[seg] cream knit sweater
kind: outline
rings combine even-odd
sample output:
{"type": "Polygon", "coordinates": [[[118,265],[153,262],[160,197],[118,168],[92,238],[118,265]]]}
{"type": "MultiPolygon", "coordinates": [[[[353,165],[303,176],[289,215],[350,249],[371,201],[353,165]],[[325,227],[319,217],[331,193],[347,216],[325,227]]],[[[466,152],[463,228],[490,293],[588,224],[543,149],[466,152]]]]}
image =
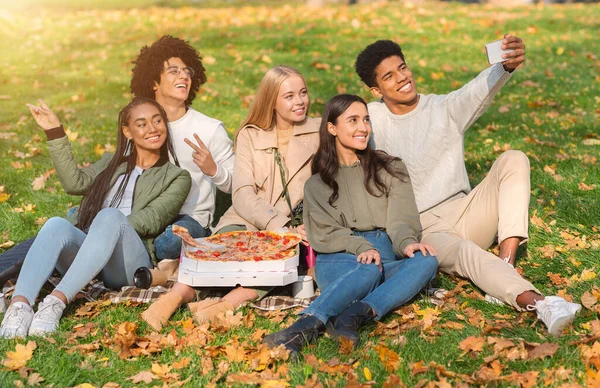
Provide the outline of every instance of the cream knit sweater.
{"type": "Polygon", "coordinates": [[[489,108],[495,95],[510,77],[511,73],[505,71],[502,64],[496,64],[484,70],[473,80],[461,88],[446,95],[421,95],[417,107],[411,112],[401,115],[392,114],[382,100],[369,103],[368,107],[371,118],[373,133],[370,141],[372,146],[385,151],[389,154],[400,157],[407,166],[411,178],[418,210],[421,213],[456,195],[467,195],[471,190],[464,161],[464,133],[489,108]]]}

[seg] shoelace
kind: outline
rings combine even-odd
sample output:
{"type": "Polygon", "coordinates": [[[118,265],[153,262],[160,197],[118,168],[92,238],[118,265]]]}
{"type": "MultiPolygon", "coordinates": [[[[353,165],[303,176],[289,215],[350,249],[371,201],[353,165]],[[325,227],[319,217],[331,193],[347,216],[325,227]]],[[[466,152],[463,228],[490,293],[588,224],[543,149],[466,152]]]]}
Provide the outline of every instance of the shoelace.
{"type": "Polygon", "coordinates": [[[544,321],[549,320],[550,316],[554,313],[560,309],[560,306],[553,304],[548,304],[543,300],[538,300],[535,305],[527,305],[526,308],[529,311],[536,311],[537,315],[544,321]],[[540,313],[540,307],[544,307],[542,313],[540,313]]]}
{"type": "Polygon", "coordinates": [[[58,315],[58,316],[62,315],[62,310],[58,303],[53,303],[51,302],[47,304],[44,304],[38,308],[38,312],[37,317],[39,319],[47,322],[54,318],[58,315]]]}
{"type": "Polygon", "coordinates": [[[15,319],[19,318],[17,322],[17,324],[20,324],[22,321],[24,317],[24,314],[20,314],[21,311],[24,311],[24,308],[21,306],[17,306],[13,309],[10,310],[12,310],[10,315],[7,318],[7,323],[8,321],[12,321],[15,319]]]}

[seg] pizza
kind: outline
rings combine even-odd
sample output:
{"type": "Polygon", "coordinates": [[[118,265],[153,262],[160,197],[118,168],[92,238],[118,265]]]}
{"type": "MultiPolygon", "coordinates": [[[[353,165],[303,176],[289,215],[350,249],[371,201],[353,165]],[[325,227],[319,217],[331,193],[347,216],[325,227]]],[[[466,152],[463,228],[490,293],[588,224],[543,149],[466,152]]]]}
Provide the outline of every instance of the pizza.
{"type": "Polygon", "coordinates": [[[172,225],[172,233],[178,236],[187,244],[198,248],[203,247],[203,245],[201,244],[190,235],[188,230],[184,227],[183,227],[176,225],[172,225]]]}
{"type": "Polygon", "coordinates": [[[302,241],[302,237],[298,234],[289,232],[281,233],[270,231],[236,231],[218,234],[202,239],[207,245],[203,245],[194,240],[195,244],[188,244],[195,248],[187,248],[185,253],[187,257],[195,260],[216,261],[255,261],[284,260],[296,255],[296,247],[302,241]],[[213,247],[207,246],[215,244],[213,247]]]}

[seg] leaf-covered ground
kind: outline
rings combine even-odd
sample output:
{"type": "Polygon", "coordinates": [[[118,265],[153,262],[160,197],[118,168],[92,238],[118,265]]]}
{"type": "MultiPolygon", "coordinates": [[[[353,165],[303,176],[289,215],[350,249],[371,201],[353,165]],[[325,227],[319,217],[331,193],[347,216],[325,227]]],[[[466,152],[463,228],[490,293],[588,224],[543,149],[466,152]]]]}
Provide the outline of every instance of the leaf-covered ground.
{"type": "Polygon", "coordinates": [[[142,46],[167,33],[190,40],[203,54],[209,80],[194,103],[195,108],[222,120],[231,134],[243,117],[262,74],[274,64],[297,66],[306,76],[312,102],[311,115],[319,115],[325,100],[344,90],[371,99],[352,69],[358,51],[379,37],[400,41],[422,93],[444,93],[462,86],[487,66],[483,45],[509,31],[525,39],[528,60],[503,89],[488,112],[469,131],[466,140],[466,158],[473,185],[480,181],[495,158],[505,149],[520,149],[530,155],[532,187],[530,239],[527,253],[518,261],[518,269],[546,294],[558,294],[586,306],[567,333],[558,339],[551,338],[534,316],[484,302],[479,291],[458,279],[441,276],[440,284],[453,291],[439,308],[423,298],[362,331],[363,347],[352,353],[326,337],[305,352],[305,360],[291,363],[282,352],[270,352],[260,346],[261,337],[292,322],[293,312],[264,315],[245,308],[216,327],[196,327],[183,309],[160,335],[138,319],[144,306],[73,303],[57,334],[48,339],[0,341],[0,386],[46,385],[71,386],[88,383],[94,386],[172,385],[357,386],[430,386],[487,385],[510,386],[600,386],[600,338],[598,271],[600,251],[600,181],[599,156],[600,76],[599,5],[535,6],[509,9],[432,2],[419,6],[397,3],[348,7],[331,5],[317,10],[300,4],[284,6],[272,1],[246,8],[236,1],[230,7],[206,8],[206,2],[146,2],[135,0],[85,2],[48,0],[42,3],[31,0],[3,5],[0,14],[0,252],[34,234],[48,217],[62,214],[80,199],[66,195],[55,177],[42,134],[23,105],[43,97],[65,122],[79,162],[95,162],[101,153],[114,147],[117,112],[131,97],[128,91],[131,63],[142,46]]]}

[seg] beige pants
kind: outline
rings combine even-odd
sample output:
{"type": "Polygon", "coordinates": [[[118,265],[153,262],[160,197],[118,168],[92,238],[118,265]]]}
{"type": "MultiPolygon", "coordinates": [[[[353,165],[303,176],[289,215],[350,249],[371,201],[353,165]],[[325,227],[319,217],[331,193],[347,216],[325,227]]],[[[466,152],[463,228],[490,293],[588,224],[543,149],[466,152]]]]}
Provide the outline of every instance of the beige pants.
{"type": "Polygon", "coordinates": [[[515,269],[487,250],[497,239],[499,243],[510,237],[520,237],[525,241],[528,236],[528,210],[530,195],[530,168],[527,156],[519,151],[507,151],[496,160],[485,179],[466,196],[445,202],[421,214],[423,233],[422,242],[432,245],[438,253],[439,267],[441,271],[470,279],[474,284],[485,292],[504,301],[521,310],[516,301],[517,296],[526,291],[539,292],[532,284],[521,277],[515,269]]]}

